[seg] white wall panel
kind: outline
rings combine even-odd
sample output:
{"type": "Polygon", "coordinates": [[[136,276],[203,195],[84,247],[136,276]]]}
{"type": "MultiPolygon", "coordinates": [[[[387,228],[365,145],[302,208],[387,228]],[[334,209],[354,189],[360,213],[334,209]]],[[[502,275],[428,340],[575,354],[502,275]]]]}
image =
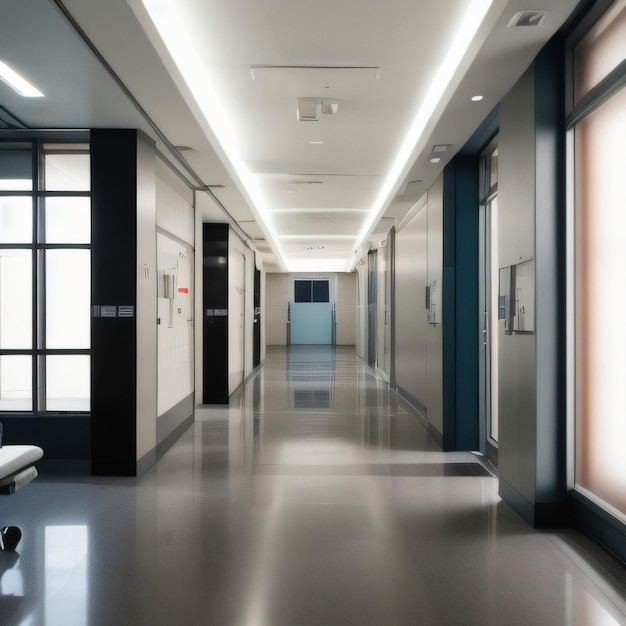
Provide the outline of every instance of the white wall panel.
{"type": "Polygon", "coordinates": [[[289,293],[289,275],[284,273],[266,273],[265,321],[266,345],[286,345],[287,322],[289,293]]]}
{"type": "Polygon", "coordinates": [[[156,288],[156,224],[155,191],[155,158],[153,145],[140,136],[137,145],[137,263],[136,271],[137,281],[137,304],[135,314],[137,333],[137,411],[136,415],[137,431],[136,455],[138,460],[156,448],[157,393],[157,351],[156,306],[157,297],[156,288]]]}
{"type": "Polygon", "coordinates": [[[157,205],[157,226],[165,230],[193,246],[194,242],[194,224],[193,191],[182,181],[165,165],[157,158],[157,179],[156,183],[157,205]]]}
{"type": "Polygon", "coordinates": [[[228,275],[228,353],[229,383],[229,395],[233,393],[243,381],[245,365],[245,302],[246,280],[246,263],[245,256],[238,250],[229,244],[228,275]]]}
{"type": "Polygon", "coordinates": [[[340,273],[336,274],[336,301],[335,299],[337,325],[336,340],[337,345],[355,345],[356,341],[356,322],[357,276],[355,272],[352,273],[340,273]]]}
{"type": "MultiPolygon", "coordinates": [[[[533,257],[535,250],[534,222],[535,206],[535,110],[534,71],[532,67],[504,99],[500,109],[498,205],[498,255],[500,267],[505,267],[533,257]]],[[[531,502],[535,500],[536,453],[536,362],[535,335],[505,335],[502,322],[500,324],[498,367],[499,425],[499,471],[501,478],[531,502]]]]}
{"type": "Polygon", "coordinates": [[[161,233],[157,233],[158,310],[158,416],[162,415],[193,392],[193,286],[192,282],[193,250],[161,233]],[[165,283],[168,279],[173,281],[174,290],[172,294],[166,293],[165,283]]]}
{"type": "Polygon", "coordinates": [[[395,354],[396,358],[396,383],[426,408],[428,401],[428,326],[425,305],[425,292],[428,276],[427,233],[428,211],[425,205],[396,235],[396,293],[395,314],[396,336],[395,354]]]}
{"type": "Polygon", "coordinates": [[[160,416],[193,393],[194,387],[193,363],[194,359],[194,313],[193,309],[194,293],[193,275],[194,261],[194,222],[193,191],[157,158],[156,198],[157,240],[157,267],[158,317],[160,321],[158,328],[158,415],[160,416]],[[165,288],[166,276],[173,276],[174,287],[171,300],[166,297],[165,288]]]}
{"type": "Polygon", "coordinates": [[[427,397],[428,421],[439,433],[443,435],[443,368],[442,345],[441,304],[443,269],[443,178],[441,175],[428,191],[428,239],[427,252],[428,258],[427,283],[435,288],[437,294],[433,297],[433,301],[438,309],[435,313],[436,324],[430,324],[427,329],[428,357],[428,390],[427,397]]]}

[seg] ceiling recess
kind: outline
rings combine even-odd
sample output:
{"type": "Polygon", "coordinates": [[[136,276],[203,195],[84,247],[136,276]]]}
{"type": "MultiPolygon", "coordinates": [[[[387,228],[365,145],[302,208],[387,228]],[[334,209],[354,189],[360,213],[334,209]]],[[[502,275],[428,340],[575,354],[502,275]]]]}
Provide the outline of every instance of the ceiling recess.
{"type": "Polygon", "coordinates": [[[514,14],[512,18],[507,25],[507,27],[523,27],[542,26],[546,19],[549,12],[546,11],[521,11],[514,14]]]}

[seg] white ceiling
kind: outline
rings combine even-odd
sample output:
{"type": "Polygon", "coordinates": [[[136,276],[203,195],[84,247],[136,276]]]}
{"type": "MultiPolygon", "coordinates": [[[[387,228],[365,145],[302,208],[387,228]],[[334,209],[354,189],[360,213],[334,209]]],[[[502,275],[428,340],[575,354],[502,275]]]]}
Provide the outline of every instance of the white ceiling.
{"type": "Polygon", "coordinates": [[[159,149],[197,187],[209,187],[221,207],[206,210],[205,221],[228,221],[256,249],[267,271],[343,271],[410,210],[576,6],[576,0],[493,0],[477,33],[423,125],[423,130],[403,146],[410,126],[428,94],[471,3],[467,0],[320,0],[313,4],[295,0],[144,0],[26,0],[3,2],[0,30],[0,59],[13,66],[45,93],[45,99],[23,99],[0,81],[0,106],[31,128],[139,127],[155,139],[159,149]],[[165,44],[146,8],[166,12],[168,26],[179,24],[186,61],[180,63],[180,51],[165,44]],[[337,113],[324,115],[318,106],[317,121],[297,121],[297,98],[311,98],[337,105],[337,113]],[[506,28],[515,13],[522,10],[549,10],[543,26],[506,28]],[[429,160],[435,144],[450,146],[436,165],[429,160]],[[401,150],[405,151],[396,177],[389,173],[401,150]],[[475,93],[485,96],[479,103],[469,101],[475,93]],[[177,152],[174,145],[192,148],[177,152]]]}

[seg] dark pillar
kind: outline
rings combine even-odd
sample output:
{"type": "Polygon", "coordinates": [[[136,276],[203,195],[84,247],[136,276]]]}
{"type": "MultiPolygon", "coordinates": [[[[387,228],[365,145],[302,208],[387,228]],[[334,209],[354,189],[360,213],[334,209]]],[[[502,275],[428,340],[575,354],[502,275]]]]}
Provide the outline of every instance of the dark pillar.
{"type": "Polygon", "coordinates": [[[443,357],[443,438],[445,450],[477,450],[479,445],[479,375],[478,264],[479,242],[479,197],[478,190],[479,162],[477,156],[458,156],[444,169],[443,210],[443,289],[442,293],[443,357]]]}
{"type": "Polygon", "coordinates": [[[228,386],[228,248],[229,228],[228,224],[203,224],[203,404],[227,404],[229,399],[228,386]]]}
{"type": "Polygon", "coordinates": [[[143,241],[152,241],[150,228],[154,228],[154,152],[149,141],[135,129],[97,129],[91,131],[92,239],[92,413],[91,436],[92,471],[93,475],[138,475],[138,432],[142,433],[142,448],[150,448],[150,419],[156,420],[156,359],[156,313],[152,316],[150,306],[156,309],[156,290],[155,261],[143,241]],[[151,323],[154,327],[155,340],[151,340],[151,323]],[[143,268],[142,274],[138,273],[139,257],[143,268]]]}

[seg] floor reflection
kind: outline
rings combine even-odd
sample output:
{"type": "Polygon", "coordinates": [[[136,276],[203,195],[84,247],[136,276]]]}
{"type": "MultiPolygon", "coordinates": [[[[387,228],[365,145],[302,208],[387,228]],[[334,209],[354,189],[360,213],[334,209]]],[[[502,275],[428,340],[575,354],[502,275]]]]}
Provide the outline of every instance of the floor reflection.
{"type": "Polygon", "coordinates": [[[429,437],[423,425],[349,348],[270,349],[264,364],[227,405],[198,407],[195,423],[148,474],[139,479],[42,477],[3,502],[2,522],[21,526],[24,534],[18,553],[0,553],[0,624],[7,625],[93,624],[250,626],[456,624],[626,624],[626,570],[589,540],[573,532],[547,533],[529,528],[498,496],[498,482],[482,459],[468,453],[443,453],[429,437]]]}

